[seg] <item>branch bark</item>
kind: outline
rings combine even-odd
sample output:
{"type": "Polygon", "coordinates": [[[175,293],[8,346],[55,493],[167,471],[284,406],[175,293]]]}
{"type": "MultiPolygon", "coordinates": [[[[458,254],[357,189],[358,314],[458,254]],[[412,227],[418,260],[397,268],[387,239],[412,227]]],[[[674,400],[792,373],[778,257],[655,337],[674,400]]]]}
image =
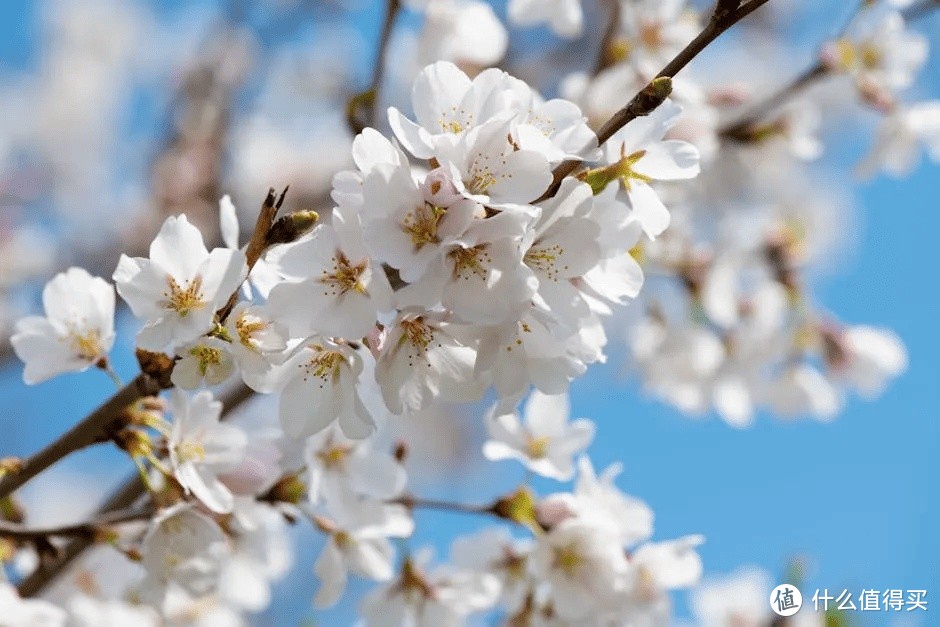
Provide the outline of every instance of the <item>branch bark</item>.
{"type": "MultiPolygon", "coordinates": [[[[72,540],[63,547],[56,559],[41,563],[38,568],[18,585],[19,594],[23,597],[30,597],[39,594],[46,586],[63,572],[73,561],[94,544],[94,538],[89,535],[82,535],[72,540]]],[[[97,509],[96,516],[104,516],[114,511],[124,510],[133,506],[147,493],[139,474],[135,473],[97,509]]],[[[240,385],[237,389],[221,398],[223,405],[222,420],[230,415],[232,411],[254,396],[254,392],[245,385],[240,385]]]]}
{"type": "Polygon", "coordinates": [[[146,519],[153,513],[153,509],[129,507],[125,509],[115,510],[100,514],[89,520],[73,524],[41,528],[31,528],[23,525],[0,521],[0,537],[22,540],[46,539],[51,537],[72,536],[88,536],[93,538],[100,529],[113,525],[146,519]]]}
{"type": "Polygon", "coordinates": [[[23,460],[20,468],[15,472],[7,472],[0,480],[0,499],[5,498],[31,479],[71,453],[97,443],[107,441],[116,430],[121,426],[125,416],[125,409],[131,404],[142,398],[154,395],[160,391],[161,387],[155,379],[145,374],[141,374],[119,391],[91,414],[53,442],[32,456],[23,460]]]}
{"type": "Polygon", "coordinates": [[[607,12],[607,21],[593,69],[593,75],[596,75],[613,64],[616,56],[613,52],[613,47],[620,25],[620,0],[608,0],[606,4],[608,5],[607,12]]]}
{"type": "Polygon", "coordinates": [[[368,89],[351,97],[347,104],[346,118],[350,129],[355,136],[365,128],[375,126],[376,116],[376,106],[378,102],[379,92],[385,75],[387,50],[389,45],[395,20],[401,8],[401,0],[387,0],[385,13],[380,33],[376,56],[374,63],[371,81],[368,89]]]}
{"type": "MultiPolygon", "coordinates": [[[[622,108],[613,115],[597,132],[598,145],[602,145],[612,136],[632,120],[649,114],[664,101],[668,94],[663,95],[662,81],[673,78],[709,45],[730,28],[768,2],[770,0],[751,0],[732,9],[729,2],[723,0],[718,2],[710,20],[698,36],[681,51],[638,93],[622,108]]],[[[534,202],[538,202],[554,196],[563,179],[574,171],[582,163],[577,160],[565,160],[553,170],[553,181],[546,192],[534,202]]]]}

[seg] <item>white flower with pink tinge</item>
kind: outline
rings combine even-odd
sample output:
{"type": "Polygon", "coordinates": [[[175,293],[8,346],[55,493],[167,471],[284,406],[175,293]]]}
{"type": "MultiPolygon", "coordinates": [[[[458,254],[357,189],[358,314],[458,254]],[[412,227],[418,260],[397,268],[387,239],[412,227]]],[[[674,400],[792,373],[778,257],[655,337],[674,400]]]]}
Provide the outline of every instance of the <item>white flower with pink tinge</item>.
{"type": "Polygon", "coordinates": [[[193,341],[212,329],[216,311],[222,307],[243,282],[247,273],[246,259],[242,252],[225,248],[217,248],[210,252],[206,249],[201,232],[183,215],[167,219],[150,247],[150,258],[131,258],[123,254],[113,276],[119,293],[137,317],[147,321],[137,338],[139,348],[156,351],[193,341]]]}
{"type": "Polygon", "coordinates": [[[43,301],[45,316],[30,316],[17,321],[11,343],[14,351],[25,364],[24,379],[27,384],[36,384],[65,372],[82,371],[105,360],[114,342],[114,317],[115,299],[114,288],[102,278],[93,277],[82,268],[71,268],[52,279],[43,289],[43,301]]]}
{"type": "Polygon", "coordinates": [[[515,459],[523,463],[526,468],[540,475],[564,481],[570,479],[574,473],[573,459],[587,448],[593,439],[595,431],[594,423],[586,419],[579,419],[568,423],[569,403],[567,394],[549,395],[533,390],[525,406],[523,421],[516,412],[495,416],[495,406],[488,416],[487,423],[490,439],[483,444],[484,455],[491,460],[515,459]]]}

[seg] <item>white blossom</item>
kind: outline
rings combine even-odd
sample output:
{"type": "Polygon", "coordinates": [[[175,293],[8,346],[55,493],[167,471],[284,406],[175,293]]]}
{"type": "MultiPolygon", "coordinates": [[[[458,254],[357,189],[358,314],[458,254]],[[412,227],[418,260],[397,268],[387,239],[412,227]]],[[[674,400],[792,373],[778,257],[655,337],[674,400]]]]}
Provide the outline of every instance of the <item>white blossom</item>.
{"type": "Polygon", "coordinates": [[[167,586],[172,583],[180,586],[192,595],[201,596],[213,590],[217,584],[219,572],[228,549],[224,534],[214,521],[187,504],[180,504],[160,512],[151,522],[142,544],[142,556],[141,563],[147,573],[147,579],[140,586],[158,604],[162,603],[167,586]]]}
{"type": "Polygon", "coordinates": [[[275,317],[289,326],[294,336],[307,336],[318,334],[354,339],[367,335],[375,323],[378,313],[391,309],[391,291],[383,270],[369,256],[364,247],[361,230],[356,214],[346,215],[337,209],[333,213],[332,225],[318,225],[312,236],[290,247],[279,259],[279,270],[287,277],[298,282],[282,282],[273,288],[269,296],[269,308],[275,317]]]}
{"type": "Polygon", "coordinates": [[[232,492],[219,480],[219,475],[235,468],[244,456],[247,445],[247,438],[244,432],[234,425],[220,423],[222,404],[214,399],[209,391],[203,391],[190,398],[185,393],[177,391],[172,396],[173,427],[168,444],[175,477],[186,491],[190,492],[212,511],[219,513],[231,512],[234,502],[232,492]]]}
{"type": "Polygon", "coordinates": [[[418,41],[418,59],[423,64],[441,60],[487,66],[498,63],[508,48],[508,33],[489,4],[472,0],[432,0],[426,7],[423,26],[418,41]]]}
{"type": "Polygon", "coordinates": [[[376,378],[382,390],[382,395],[389,410],[396,414],[418,411],[425,408],[435,399],[450,400],[472,400],[483,390],[475,383],[474,368],[476,350],[467,340],[461,337],[460,329],[445,321],[443,315],[429,312],[424,314],[404,313],[392,324],[384,341],[376,367],[376,378]]]}
{"type": "Polygon", "coordinates": [[[114,317],[115,297],[113,287],[101,278],[93,277],[85,270],[74,267],[52,279],[43,290],[45,317],[31,316],[18,321],[10,341],[18,357],[25,363],[24,380],[27,384],[39,383],[64,372],[84,370],[105,360],[114,342],[114,317]]]}
{"type": "Polygon", "coordinates": [[[499,591],[498,583],[492,575],[445,567],[440,567],[429,572],[424,567],[430,555],[423,553],[407,560],[397,578],[370,593],[363,602],[362,614],[367,627],[396,627],[400,625],[412,625],[416,627],[457,627],[465,622],[468,616],[475,612],[490,608],[496,602],[499,591]]]}
{"type": "Polygon", "coordinates": [[[564,481],[570,479],[574,474],[573,458],[585,450],[593,438],[595,430],[594,423],[583,418],[568,423],[569,407],[567,394],[546,395],[536,390],[530,394],[525,406],[523,422],[516,413],[498,415],[496,407],[492,408],[487,417],[487,426],[491,438],[482,446],[484,454],[489,460],[516,459],[520,461],[530,470],[540,475],[564,481]]]}
{"type": "Polygon", "coordinates": [[[324,501],[332,514],[340,514],[347,510],[359,511],[357,507],[351,506],[362,497],[377,499],[391,499],[400,495],[404,489],[407,477],[404,468],[390,454],[374,449],[366,443],[347,439],[335,426],[309,438],[305,446],[304,457],[307,470],[308,496],[313,505],[324,501]]]}
{"type": "Polygon", "coordinates": [[[114,275],[118,293],[124,298],[136,316],[148,322],[137,337],[139,347],[151,350],[162,350],[167,346],[190,342],[212,329],[215,312],[225,304],[244,279],[247,270],[244,253],[229,249],[215,249],[210,253],[204,245],[201,233],[183,216],[167,218],[150,247],[150,259],[122,256],[114,275]]]}
{"type": "Polygon", "coordinates": [[[921,145],[925,147],[928,155],[932,162],[940,162],[940,101],[933,100],[909,105],[899,105],[885,117],[879,130],[876,142],[870,153],[859,166],[859,172],[864,176],[870,176],[882,169],[892,177],[901,177],[907,175],[916,167],[920,159],[921,145]]]}
{"type": "Polygon", "coordinates": [[[13,585],[0,580],[0,614],[7,625],[28,625],[32,627],[65,627],[67,618],[65,611],[50,602],[40,599],[22,599],[13,585]]]}
{"type": "Polygon", "coordinates": [[[535,574],[550,587],[550,597],[553,609],[561,618],[574,621],[588,617],[592,612],[608,608],[625,588],[629,569],[626,556],[612,529],[583,519],[572,518],[563,521],[537,539],[531,558],[535,574]]]}
{"type": "Polygon", "coordinates": [[[362,439],[372,434],[376,427],[374,419],[361,400],[359,389],[365,353],[356,350],[347,344],[323,338],[313,337],[300,344],[283,366],[284,386],[281,391],[279,413],[281,424],[287,434],[296,439],[306,437],[322,431],[336,422],[348,437],[362,439]]]}
{"type": "Polygon", "coordinates": [[[390,537],[398,538],[410,536],[414,528],[413,521],[405,508],[399,505],[387,505],[374,501],[364,501],[352,510],[346,510],[338,517],[333,520],[318,523],[328,535],[326,543],[314,565],[314,572],[322,582],[314,600],[315,606],[326,607],[336,604],[344,591],[349,572],[376,581],[389,581],[394,575],[394,548],[389,540],[390,537]]]}
{"type": "Polygon", "coordinates": [[[635,119],[618,131],[603,147],[606,163],[616,166],[616,177],[622,183],[630,208],[648,236],[652,238],[661,234],[669,224],[669,212],[650,183],[658,181],[670,181],[694,178],[699,172],[699,154],[695,146],[679,140],[664,140],[666,133],[677,121],[683,109],[671,100],[667,100],[649,115],[635,119]]]}
{"type": "Polygon", "coordinates": [[[171,380],[175,386],[188,390],[193,390],[203,385],[214,386],[223,382],[231,376],[235,369],[234,359],[229,348],[230,344],[216,337],[202,337],[196,341],[179,347],[176,351],[178,358],[171,374],[171,380]]]}
{"type": "Polygon", "coordinates": [[[580,0],[510,0],[508,7],[509,20],[514,24],[522,26],[530,26],[542,23],[547,23],[553,32],[559,36],[568,39],[578,38],[582,35],[584,18],[580,0]]]}

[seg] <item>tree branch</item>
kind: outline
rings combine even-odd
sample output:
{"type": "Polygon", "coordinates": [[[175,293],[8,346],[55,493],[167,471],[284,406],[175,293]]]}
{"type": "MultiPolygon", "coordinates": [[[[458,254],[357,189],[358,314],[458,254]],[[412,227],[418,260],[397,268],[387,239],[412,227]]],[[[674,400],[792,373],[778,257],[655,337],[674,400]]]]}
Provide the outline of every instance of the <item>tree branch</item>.
{"type": "Polygon", "coordinates": [[[613,64],[617,56],[614,52],[613,48],[616,36],[619,30],[621,9],[620,6],[620,0],[607,0],[606,4],[608,5],[607,16],[607,21],[593,69],[593,75],[596,75],[613,64]]]}
{"type": "MultiPolygon", "coordinates": [[[[35,596],[49,583],[64,571],[67,566],[94,544],[94,538],[88,535],[82,535],[72,540],[61,549],[57,558],[40,564],[37,569],[18,585],[19,594],[24,597],[35,596]]],[[[139,475],[135,473],[97,509],[97,514],[101,516],[130,507],[146,494],[146,489],[139,475]]],[[[254,396],[254,392],[244,384],[221,398],[223,405],[222,420],[228,417],[235,409],[254,396]]]]}
{"type": "MultiPolygon", "coordinates": [[[[746,141],[750,139],[749,131],[763,119],[777,109],[784,103],[817,81],[830,75],[831,71],[821,60],[817,60],[815,64],[806,69],[789,83],[756,105],[741,117],[719,130],[719,136],[728,139],[738,141],[746,141]]],[[[918,4],[907,7],[902,13],[903,17],[909,21],[925,16],[934,9],[940,8],[940,0],[926,0],[918,4]]],[[[852,20],[865,6],[863,2],[844,25],[839,34],[844,34],[851,24],[852,20]]]]}
{"type": "Polygon", "coordinates": [[[42,528],[30,528],[23,525],[0,521],[0,536],[20,540],[30,540],[61,536],[89,536],[93,538],[101,528],[117,524],[142,520],[148,518],[153,512],[153,508],[128,508],[111,511],[99,515],[90,520],[73,524],[42,528]]]}
{"type": "Polygon", "coordinates": [[[494,504],[486,505],[475,505],[431,499],[419,498],[409,495],[405,495],[391,502],[403,505],[411,509],[416,508],[455,512],[476,515],[485,515],[503,518],[497,511],[494,504]]]}
{"type": "MultiPolygon", "coordinates": [[[[275,223],[277,214],[284,202],[288,189],[286,186],[279,196],[276,196],[274,188],[270,188],[260,210],[251,239],[246,248],[245,253],[248,271],[245,277],[246,282],[255,265],[270,245],[269,236],[275,223]]],[[[225,304],[217,313],[217,317],[220,323],[223,323],[237,303],[240,290],[236,289],[225,304]]]]}
{"type": "Polygon", "coordinates": [[[828,68],[820,61],[796,77],[791,82],[756,105],[747,113],[735,122],[724,127],[719,130],[719,136],[729,139],[743,141],[747,139],[751,128],[789,99],[798,94],[821,78],[828,74],[828,68]]]}
{"type": "Polygon", "coordinates": [[[53,442],[32,456],[23,460],[16,472],[6,472],[0,479],[0,499],[5,498],[31,479],[71,453],[97,443],[107,441],[122,425],[127,407],[141,398],[154,395],[160,391],[161,387],[155,379],[145,374],[141,374],[119,391],[91,414],[53,442]]]}
{"type": "Polygon", "coordinates": [[[359,134],[364,128],[374,126],[376,117],[376,108],[379,92],[385,75],[387,50],[389,45],[395,20],[401,8],[401,0],[387,0],[385,13],[380,33],[370,86],[367,90],[353,96],[347,104],[347,122],[354,136],[359,134]]]}
{"type": "MultiPolygon", "coordinates": [[[[658,73],[652,80],[623,107],[612,116],[597,132],[598,146],[602,145],[612,136],[632,120],[649,114],[667,98],[671,89],[665,89],[669,81],[683,69],[711,43],[737,23],[768,2],[770,0],[751,0],[733,9],[727,0],[721,0],[716,6],[711,18],[703,30],[658,73]]],[[[557,191],[563,179],[574,171],[581,162],[577,160],[565,160],[553,170],[553,181],[549,188],[536,202],[552,197],[557,191]]]]}

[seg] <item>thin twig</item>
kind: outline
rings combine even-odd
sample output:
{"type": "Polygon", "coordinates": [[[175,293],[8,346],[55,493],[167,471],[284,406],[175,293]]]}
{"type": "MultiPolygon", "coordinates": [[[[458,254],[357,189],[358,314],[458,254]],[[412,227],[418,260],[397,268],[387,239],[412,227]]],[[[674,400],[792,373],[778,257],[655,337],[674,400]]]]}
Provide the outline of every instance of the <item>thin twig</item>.
{"type": "MultiPolygon", "coordinates": [[[[703,30],[658,73],[652,80],[623,107],[612,116],[597,132],[598,145],[602,145],[612,136],[632,120],[649,114],[668,97],[668,90],[663,89],[663,81],[673,78],[709,45],[727,30],[765,4],[770,0],[751,0],[736,8],[730,8],[727,2],[719,2],[709,21],[703,30]]],[[[565,160],[553,170],[553,181],[548,190],[536,202],[552,197],[557,191],[563,179],[574,171],[582,163],[577,160],[565,160]]]]}
{"type": "MultiPolygon", "coordinates": [[[[18,585],[19,594],[24,597],[34,596],[40,592],[70,564],[86,550],[94,544],[94,538],[86,535],[73,539],[62,548],[55,559],[43,562],[39,567],[18,585]]],[[[147,493],[139,474],[135,473],[97,509],[97,514],[101,515],[131,507],[147,493]]],[[[230,393],[221,397],[223,405],[222,420],[226,419],[235,409],[254,396],[254,392],[245,385],[241,385],[230,393]]]]}
{"type": "Polygon", "coordinates": [[[607,21],[593,69],[593,73],[595,76],[605,69],[611,66],[615,61],[615,56],[612,49],[620,26],[620,15],[621,11],[620,0],[607,0],[607,21]]]}
{"type": "Polygon", "coordinates": [[[453,512],[476,515],[485,515],[503,518],[496,511],[495,505],[477,505],[423,498],[419,498],[409,495],[405,495],[391,502],[403,505],[409,508],[413,508],[428,509],[453,512]]]}
{"type": "Polygon", "coordinates": [[[745,140],[749,135],[748,131],[756,124],[787,101],[807,88],[829,72],[828,68],[820,61],[797,76],[791,82],[756,105],[742,117],[736,121],[720,129],[718,134],[722,137],[735,140],[745,140]]]}
{"type": "MultiPolygon", "coordinates": [[[[269,246],[269,235],[274,224],[279,210],[282,206],[289,188],[285,187],[278,197],[274,189],[270,188],[260,210],[252,236],[245,250],[246,261],[248,270],[245,281],[250,274],[255,265],[269,246]]],[[[237,303],[239,291],[237,288],[232,294],[227,302],[217,313],[217,317],[220,323],[223,323],[237,303]]]]}
{"type": "MultiPolygon", "coordinates": [[[[752,107],[749,111],[735,121],[725,126],[719,130],[719,136],[732,140],[747,141],[751,135],[749,131],[763,119],[789,100],[817,81],[830,75],[832,69],[824,64],[822,60],[817,60],[814,64],[806,69],[787,84],[768,97],[752,107]]],[[[906,8],[902,13],[905,19],[909,21],[925,16],[934,9],[940,8],[940,0],[926,0],[923,2],[906,8]]],[[[866,5],[863,1],[840,30],[838,36],[843,36],[851,24],[853,19],[866,5]]]]}
{"type": "Polygon", "coordinates": [[[386,56],[395,20],[400,10],[401,6],[400,0],[388,0],[382,26],[375,62],[374,62],[372,79],[370,85],[371,90],[378,93],[384,79],[386,67],[386,56]]]}
{"type": "Polygon", "coordinates": [[[385,12],[381,30],[369,88],[364,91],[353,96],[348,101],[346,114],[347,122],[353,134],[359,134],[364,128],[375,126],[376,116],[376,107],[379,101],[379,92],[385,77],[387,52],[396,18],[401,8],[401,0],[387,0],[385,12]]]}
{"type": "Polygon", "coordinates": [[[0,536],[20,540],[45,539],[51,537],[74,536],[94,536],[100,529],[113,525],[147,519],[153,514],[153,508],[140,508],[130,507],[125,509],[110,511],[83,522],[72,524],[41,528],[30,528],[23,525],[0,521],[0,536]]]}
{"type": "MultiPolygon", "coordinates": [[[[126,408],[141,398],[156,395],[161,390],[172,386],[169,375],[174,363],[164,355],[138,350],[138,357],[143,373],[121,389],[100,407],[52,443],[34,455],[21,461],[15,471],[8,470],[0,475],[0,499],[4,498],[59,460],[74,452],[94,444],[107,441],[118,431],[126,419],[126,408]]],[[[269,191],[260,211],[255,230],[246,250],[249,272],[268,246],[268,235],[285,198],[287,187],[276,197],[273,188],[269,191]]],[[[237,301],[237,289],[227,303],[218,313],[219,321],[224,321],[237,301]]]]}

